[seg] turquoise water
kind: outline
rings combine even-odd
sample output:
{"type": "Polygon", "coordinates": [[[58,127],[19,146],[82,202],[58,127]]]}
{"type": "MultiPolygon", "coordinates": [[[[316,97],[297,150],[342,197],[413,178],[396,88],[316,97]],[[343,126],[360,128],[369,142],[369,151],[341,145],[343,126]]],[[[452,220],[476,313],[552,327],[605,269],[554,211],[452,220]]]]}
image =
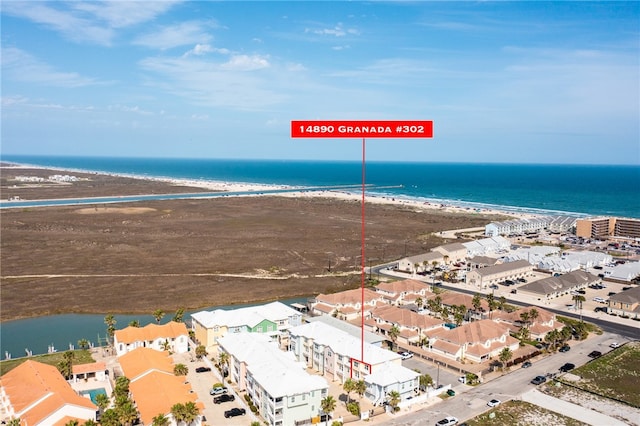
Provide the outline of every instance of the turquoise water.
{"type": "MultiPolygon", "coordinates": [[[[366,183],[379,187],[395,187],[378,193],[394,197],[407,197],[424,201],[450,203],[475,207],[497,207],[509,210],[548,213],[573,213],[577,215],[606,215],[626,217],[640,217],[640,166],[498,164],[423,163],[366,162],[366,183]]],[[[189,159],[14,156],[3,156],[2,160],[44,166],[142,176],[258,183],[282,185],[315,186],[357,185],[362,182],[362,163],[356,162],[189,159]]]]}
{"type": "Polygon", "coordinates": [[[84,396],[89,395],[91,400],[94,404],[97,404],[96,395],[103,394],[108,396],[105,389],[103,388],[96,388],[98,389],[93,389],[82,391],[80,391],[80,394],[84,396]]]}

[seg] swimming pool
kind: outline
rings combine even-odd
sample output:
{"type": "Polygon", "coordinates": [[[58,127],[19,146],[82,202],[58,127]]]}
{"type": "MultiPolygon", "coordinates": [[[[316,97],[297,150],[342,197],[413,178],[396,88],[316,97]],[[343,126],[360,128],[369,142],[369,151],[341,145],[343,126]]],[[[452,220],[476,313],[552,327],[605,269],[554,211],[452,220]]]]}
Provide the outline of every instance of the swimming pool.
{"type": "Polygon", "coordinates": [[[97,405],[97,403],[96,399],[97,395],[102,394],[107,395],[106,390],[103,388],[96,388],[98,389],[93,389],[81,391],[80,392],[81,395],[86,396],[88,395],[93,403],[97,405]]]}

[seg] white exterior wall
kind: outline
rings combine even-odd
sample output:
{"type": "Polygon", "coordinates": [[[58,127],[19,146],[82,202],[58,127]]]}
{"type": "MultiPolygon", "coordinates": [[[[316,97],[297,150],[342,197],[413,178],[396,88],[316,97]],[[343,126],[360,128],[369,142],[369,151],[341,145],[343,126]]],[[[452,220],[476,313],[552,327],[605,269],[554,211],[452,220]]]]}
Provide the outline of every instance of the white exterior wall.
{"type": "Polygon", "coordinates": [[[70,417],[87,420],[96,420],[96,411],[85,408],[79,406],[66,404],[42,420],[41,422],[33,426],[48,426],[54,424],[67,416],[70,417]]]}

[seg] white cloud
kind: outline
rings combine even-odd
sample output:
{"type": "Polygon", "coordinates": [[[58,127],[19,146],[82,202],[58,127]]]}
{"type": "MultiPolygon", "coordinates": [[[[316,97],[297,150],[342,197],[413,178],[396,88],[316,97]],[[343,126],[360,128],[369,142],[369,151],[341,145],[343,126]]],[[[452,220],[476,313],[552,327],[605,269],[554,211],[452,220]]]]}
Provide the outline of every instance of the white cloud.
{"type": "Polygon", "coordinates": [[[204,60],[200,57],[162,58],[158,57],[146,58],[139,63],[144,70],[157,74],[158,79],[148,81],[148,85],[184,99],[193,104],[211,107],[220,107],[247,110],[254,110],[261,109],[267,106],[283,102],[286,96],[277,92],[278,80],[283,78],[280,73],[269,72],[269,62],[264,57],[240,55],[236,56],[226,63],[218,63],[204,60]],[[239,70],[252,72],[238,72],[239,70]]]}
{"type": "Polygon", "coordinates": [[[196,44],[193,49],[191,49],[184,54],[183,57],[193,56],[200,56],[204,55],[208,53],[217,53],[225,55],[231,54],[229,50],[224,48],[216,48],[208,44],[196,44]]]}
{"type": "Polygon", "coordinates": [[[114,1],[88,2],[76,1],[69,4],[75,10],[89,13],[99,20],[104,21],[112,28],[120,28],[134,25],[152,20],[156,17],[166,12],[176,4],[182,2],[173,0],[165,0],[161,1],[114,1]]]}
{"type": "Polygon", "coordinates": [[[11,80],[31,83],[35,83],[48,86],[71,88],[81,87],[100,84],[104,84],[94,79],[85,77],[75,72],[61,72],[54,69],[49,65],[38,60],[24,51],[16,48],[9,47],[2,49],[2,65],[3,77],[11,80]]]}
{"type": "Polygon", "coordinates": [[[202,22],[191,21],[181,23],[177,25],[164,27],[154,32],[148,33],[139,37],[132,44],[141,45],[147,47],[161,50],[165,50],[180,46],[195,44],[200,44],[204,45],[212,39],[211,35],[207,33],[208,25],[202,22]]]}
{"type": "Polygon", "coordinates": [[[306,28],[304,33],[309,33],[319,35],[323,35],[339,37],[343,37],[347,35],[358,35],[361,33],[356,29],[351,28],[347,29],[344,28],[342,23],[338,23],[335,27],[331,28],[322,28],[318,29],[306,28]]]}
{"type": "Polygon", "coordinates": [[[167,0],[160,2],[123,1],[81,2],[80,1],[43,3],[37,2],[6,1],[2,3],[2,13],[26,19],[45,26],[61,34],[68,39],[78,43],[91,43],[109,46],[117,34],[116,29],[134,25],[151,20],[170,9],[176,2],[167,0]]]}
{"type": "Polygon", "coordinates": [[[236,71],[252,71],[270,67],[269,61],[264,57],[257,55],[234,55],[228,62],[221,65],[221,69],[236,71]]]}

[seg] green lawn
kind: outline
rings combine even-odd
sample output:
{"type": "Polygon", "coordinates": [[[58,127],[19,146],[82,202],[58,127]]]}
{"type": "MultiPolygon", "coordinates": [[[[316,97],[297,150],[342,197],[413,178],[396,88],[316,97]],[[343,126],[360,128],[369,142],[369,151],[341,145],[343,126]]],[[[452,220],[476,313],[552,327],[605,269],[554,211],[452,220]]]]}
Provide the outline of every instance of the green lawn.
{"type": "MultiPolygon", "coordinates": [[[[57,352],[52,354],[40,355],[27,358],[22,358],[11,360],[5,360],[0,362],[0,375],[3,375],[27,360],[32,360],[57,367],[57,366],[63,359],[64,352],[57,352]]],[[[95,362],[89,350],[74,350],[74,359],[73,364],[75,365],[91,363],[95,362]]]]}

